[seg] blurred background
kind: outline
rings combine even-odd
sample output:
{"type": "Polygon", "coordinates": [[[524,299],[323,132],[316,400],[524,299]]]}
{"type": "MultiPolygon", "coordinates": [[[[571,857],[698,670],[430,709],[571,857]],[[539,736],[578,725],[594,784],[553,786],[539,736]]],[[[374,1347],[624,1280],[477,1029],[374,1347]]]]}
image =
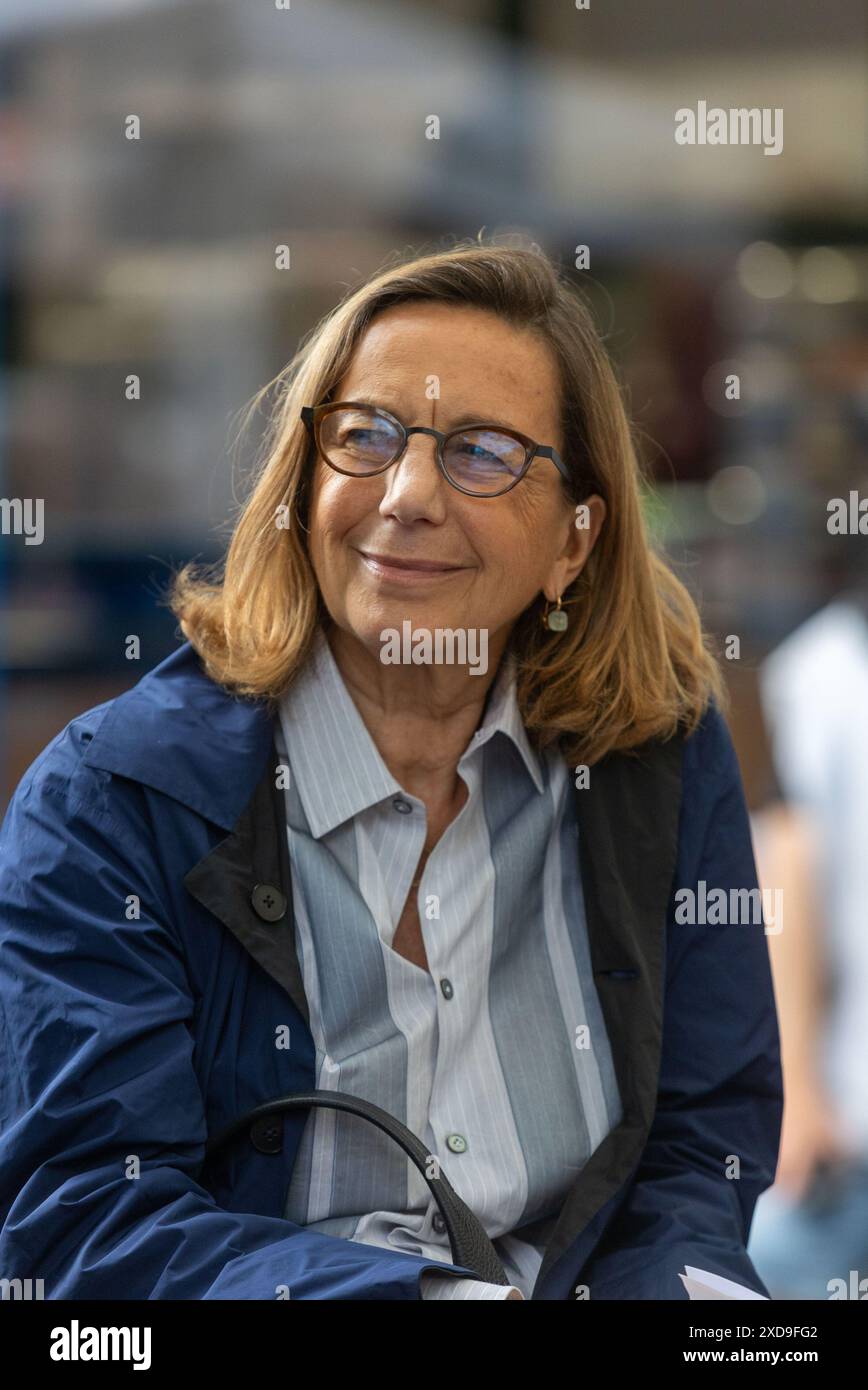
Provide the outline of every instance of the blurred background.
{"type": "MultiPolygon", "coordinates": [[[[352,4],[318,0],[4,0],[0,6],[0,495],[44,500],[44,541],[0,535],[1,809],[28,764],[70,717],[128,687],[175,646],[174,620],[159,600],[174,565],[220,554],[233,505],[232,421],[254,391],[278,372],[319,317],[390,254],[480,232],[539,246],[569,268],[586,244],[590,267],[576,271],[618,367],[654,490],[648,513],[719,641],[739,637],[737,657],[723,661],[733,694],[731,719],[755,826],[761,874],[790,884],[800,961],[816,960],[808,972],[776,957],[776,981],[787,984],[787,1064],[801,1088],[806,1112],[835,1091],[868,1153],[868,1085],[845,1055],[856,1037],[843,1022],[826,1071],[816,1057],[831,1036],[838,978],[868,1005],[860,817],[867,823],[868,744],[855,734],[868,700],[868,621],[859,606],[868,576],[868,536],[828,534],[828,499],[868,494],[868,79],[866,10],[848,0],[733,0],[721,7],[676,0],[625,0],[581,10],[567,0],[458,0],[352,4]],[[782,108],[784,147],[677,145],[674,112],[702,101],[723,107],[782,108]],[[821,722],[851,780],[830,781],[828,748],[799,760],[821,722]],[[794,633],[790,665],[765,661],[794,633]],[[831,612],[835,633],[802,625],[831,612]],[[825,952],[830,983],[811,996],[825,952]],[[141,399],[127,399],[127,375],[141,377],[141,399]],[[850,874],[846,904],[827,888],[850,874]],[[140,139],[126,139],[128,117],[140,118],[140,139]],[[425,138],[430,116],[440,118],[440,139],[425,138]],[[735,373],[741,396],[729,400],[724,383],[735,373]],[[276,268],[279,245],[290,248],[289,268],[276,268]],[[128,660],[130,635],[140,638],[140,658],[128,660]]],[[[816,1128],[792,1133],[792,1193],[805,1192],[835,1151],[816,1128]]],[[[868,1233],[868,1181],[857,1222],[868,1233]]]]}

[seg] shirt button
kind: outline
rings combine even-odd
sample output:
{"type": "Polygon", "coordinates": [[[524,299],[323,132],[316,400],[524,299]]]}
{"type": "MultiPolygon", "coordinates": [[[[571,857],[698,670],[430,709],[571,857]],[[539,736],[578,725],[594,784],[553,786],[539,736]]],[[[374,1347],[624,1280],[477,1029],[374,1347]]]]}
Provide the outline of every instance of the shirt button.
{"type": "Polygon", "coordinates": [[[257,884],[251,892],[251,903],[257,915],[264,921],[272,923],[284,918],[286,910],[286,899],[283,893],[274,886],[266,884],[257,884]]]}
{"type": "Polygon", "coordinates": [[[447,1145],[451,1152],[456,1153],[464,1153],[468,1147],[466,1139],[461,1135],[456,1133],[448,1136],[446,1141],[447,1145]]]}
{"type": "Polygon", "coordinates": [[[453,987],[449,979],[443,978],[440,982],[441,991],[443,995],[447,1000],[452,998],[454,993],[453,987]]]}
{"type": "Polygon", "coordinates": [[[393,808],[398,812],[402,814],[407,814],[412,812],[412,806],[408,801],[401,797],[395,797],[392,802],[393,808]]]}
{"type": "Polygon", "coordinates": [[[435,1231],[442,1234],[446,1229],[446,1224],[442,1214],[438,1211],[432,1216],[432,1226],[435,1231]]]}

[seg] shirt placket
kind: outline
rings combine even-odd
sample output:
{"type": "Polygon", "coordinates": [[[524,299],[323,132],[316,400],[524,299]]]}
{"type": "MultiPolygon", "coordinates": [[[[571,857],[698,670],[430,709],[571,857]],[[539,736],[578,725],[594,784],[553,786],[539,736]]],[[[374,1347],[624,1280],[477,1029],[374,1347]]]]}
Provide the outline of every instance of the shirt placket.
{"type": "MultiPolygon", "coordinates": [[[[450,840],[453,835],[464,833],[476,810],[475,801],[478,777],[475,762],[463,757],[458,766],[468,783],[468,797],[460,815],[464,822],[464,830],[453,821],[429,856],[419,884],[420,917],[431,976],[434,983],[437,1015],[437,1040],[428,1113],[429,1133],[433,1140],[432,1155],[442,1167],[448,1165],[450,1179],[457,1190],[461,1187],[461,1163],[467,1177],[474,1160],[466,1122],[457,1123],[458,1110],[455,1091],[461,1079],[443,1064],[444,1057],[455,1056],[459,1049],[458,1042],[466,1027],[466,1009],[475,1007],[472,997],[473,981],[464,978],[457,952],[463,926],[454,903],[450,903],[445,867],[451,858],[450,840]],[[425,916],[425,904],[436,897],[441,915],[433,920],[436,930],[430,930],[431,920],[425,916]]],[[[445,1221],[432,1197],[428,1211],[432,1238],[441,1243],[446,1242],[445,1221]]]]}

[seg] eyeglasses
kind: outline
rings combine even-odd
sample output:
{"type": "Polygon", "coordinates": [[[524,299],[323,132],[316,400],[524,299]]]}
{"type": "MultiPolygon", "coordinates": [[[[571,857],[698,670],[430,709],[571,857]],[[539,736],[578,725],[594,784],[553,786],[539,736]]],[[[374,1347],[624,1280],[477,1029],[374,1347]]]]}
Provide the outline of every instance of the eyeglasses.
{"type": "Polygon", "coordinates": [[[370,477],[385,471],[402,456],[412,434],[428,434],[436,440],[436,458],[439,469],[450,485],[468,496],[498,496],[512,489],[524,476],[537,455],[549,458],[569,483],[570,471],[553,447],[540,445],[518,431],[484,423],[463,426],[445,433],[425,426],[406,427],[386,410],[355,402],[336,402],[302,407],[301,417],[312,436],[320,455],[333,470],[349,476],[370,477]]]}

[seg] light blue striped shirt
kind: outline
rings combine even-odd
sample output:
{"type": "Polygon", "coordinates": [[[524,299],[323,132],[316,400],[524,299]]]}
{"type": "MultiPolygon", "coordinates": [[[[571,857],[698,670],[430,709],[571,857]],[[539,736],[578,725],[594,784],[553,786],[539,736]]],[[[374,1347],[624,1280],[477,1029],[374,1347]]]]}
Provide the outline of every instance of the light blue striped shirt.
{"type": "MultiPolygon", "coordinates": [[[[575,796],[568,767],[554,750],[538,757],[529,742],[517,705],[511,657],[501,663],[479,728],[457,764],[469,797],[427,858],[418,890],[418,908],[430,973],[395,953],[391,945],[426,839],[426,808],[390,774],[345,685],[324,634],[320,633],[311,657],[281,701],[277,751],[290,770],[286,809],[298,951],[316,1050],[317,1086],[363,1097],[392,1113],[418,1135],[491,1237],[513,1286],[529,1298],[561,1204],[580,1170],[622,1115],[611,1053],[591,969],[579,868],[575,796]]],[[[440,1212],[423,1178],[394,1141],[362,1118],[320,1107],[310,1110],[286,1199],[285,1217],[319,1232],[452,1262],[440,1212]]],[[[424,1273],[419,1284],[424,1298],[503,1298],[510,1290],[473,1280],[424,1273]]]]}

